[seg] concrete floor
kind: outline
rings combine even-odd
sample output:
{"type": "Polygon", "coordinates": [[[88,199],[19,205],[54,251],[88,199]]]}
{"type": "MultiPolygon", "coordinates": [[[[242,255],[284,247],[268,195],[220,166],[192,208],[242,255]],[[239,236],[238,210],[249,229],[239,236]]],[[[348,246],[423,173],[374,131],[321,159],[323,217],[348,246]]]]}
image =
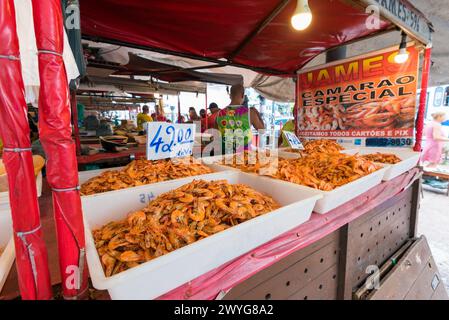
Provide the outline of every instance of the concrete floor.
{"type": "Polygon", "coordinates": [[[418,233],[425,235],[428,241],[439,270],[448,292],[449,292],[449,197],[445,195],[430,191],[424,190],[424,196],[422,200],[418,224],[418,233]]]}

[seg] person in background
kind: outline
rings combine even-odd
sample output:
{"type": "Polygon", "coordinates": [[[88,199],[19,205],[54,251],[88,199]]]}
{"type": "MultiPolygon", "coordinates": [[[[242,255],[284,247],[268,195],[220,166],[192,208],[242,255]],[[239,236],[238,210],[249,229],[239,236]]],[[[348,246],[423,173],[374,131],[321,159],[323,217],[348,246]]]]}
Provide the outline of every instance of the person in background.
{"type": "Polygon", "coordinates": [[[201,109],[199,113],[200,114],[200,118],[203,119],[206,117],[206,110],[205,109],[201,109]]]}
{"type": "Polygon", "coordinates": [[[221,132],[223,141],[222,140],[223,152],[230,150],[234,152],[241,152],[240,148],[236,147],[242,147],[246,150],[249,150],[252,142],[251,125],[257,130],[261,130],[266,127],[260,117],[253,107],[250,109],[243,105],[245,97],[245,90],[242,84],[238,85],[232,85],[230,92],[231,104],[227,107],[219,111],[216,117],[216,128],[221,132]],[[235,139],[226,139],[225,134],[228,133],[234,134],[236,130],[241,130],[244,134],[242,146],[237,146],[235,139]],[[230,143],[234,144],[231,147],[230,143]]]}
{"type": "Polygon", "coordinates": [[[202,119],[201,120],[201,132],[205,132],[208,129],[212,128],[216,128],[216,117],[218,113],[220,110],[218,106],[215,102],[211,102],[208,108],[210,112],[210,114],[206,117],[202,119]]]}
{"type": "Polygon", "coordinates": [[[177,123],[185,123],[185,117],[182,115],[181,115],[178,120],[177,123]]]}
{"type": "Polygon", "coordinates": [[[198,115],[194,107],[190,107],[189,110],[189,121],[192,122],[196,121],[200,121],[201,119],[198,115]]]}
{"type": "Polygon", "coordinates": [[[449,138],[445,137],[442,125],[443,122],[446,121],[446,112],[437,112],[432,114],[433,121],[426,126],[424,130],[424,133],[426,137],[426,143],[424,149],[422,153],[421,160],[424,163],[428,163],[427,168],[436,168],[441,161],[443,152],[444,142],[448,142],[449,138]]]}
{"type": "Polygon", "coordinates": [[[149,114],[149,107],[146,105],[145,104],[142,108],[142,113],[139,113],[137,116],[137,127],[139,131],[145,130],[144,129],[144,123],[153,121],[153,119],[149,114]]]}
{"type": "Polygon", "coordinates": [[[295,130],[295,126],[293,118],[284,124],[282,128],[279,136],[278,143],[279,147],[289,147],[289,144],[287,140],[284,136],[284,132],[292,132],[292,134],[295,130]]]}
{"type": "Polygon", "coordinates": [[[156,113],[152,114],[152,119],[153,117],[154,121],[161,122],[168,122],[167,118],[165,116],[163,108],[160,105],[156,104],[155,108],[155,112],[156,113]]]}

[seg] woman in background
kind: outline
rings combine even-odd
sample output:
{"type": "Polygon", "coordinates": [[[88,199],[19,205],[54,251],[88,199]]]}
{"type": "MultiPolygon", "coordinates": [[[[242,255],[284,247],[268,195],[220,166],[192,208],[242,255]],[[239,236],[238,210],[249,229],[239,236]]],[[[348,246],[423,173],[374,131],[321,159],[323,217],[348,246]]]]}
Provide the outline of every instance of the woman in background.
{"type": "Polygon", "coordinates": [[[421,160],[423,163],[427,163],[427,168],[436,168],[440,162],[442,157],[444,142],[448,142],[449,138],[445,137],[442,125],[443,122],[446,121],[446,116],[445,112],[437,112],[431,115],[434,120],[425,127],[424,133],[426,137],[426,143],[423,151],[421,160]]]}
{"type": "Polygon", "coordinates": [[[154,112],[151,116],[153,120],[153,121],[158,122],[168,122],[167,118],[165,116],[164,112],[163,107],[159,106],[161,105],[156,104],[155,109],[155,114],[154,112]]]}
{"type": "Polygon", "coordinates": [[[189,121],[192,122],[196,121],[200,121],[201,119],[197,113],[194,107],[190,107],[189,110],[189,121]]]}

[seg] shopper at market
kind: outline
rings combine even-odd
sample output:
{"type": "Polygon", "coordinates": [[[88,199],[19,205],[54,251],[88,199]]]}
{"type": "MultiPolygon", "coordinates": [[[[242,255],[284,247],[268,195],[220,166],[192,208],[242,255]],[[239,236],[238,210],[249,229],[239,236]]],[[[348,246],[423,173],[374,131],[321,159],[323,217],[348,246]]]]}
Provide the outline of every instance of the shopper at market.
{"type": "Polygon", "coordinates": [[[144,123],[153,121],[153,119],[149,114],[149,107],[146,105],[145,104],[142,108],[142,113],[139,113],[137,116],[137,127],[139,131],[145,130],[144,129],[144,123]]]}
{"type": "Polygon", "coordinates": [[[155,109],[155,113],[152,114],[152,119],[153,117],[154,121],[161,122],[168,122],[168,120],[165,116],[163,108],[160,105],[156,104],[155,109]]]}
{"type": "Polygon", "coordinates": [[[209,108],[210,114],[205,118],[201,119],[201,128],[202,132],[204,132],[208,129],[212,128],[216,128],[216,116],[217,116],[220,109],[216,103],[212,102],[213,103],[210,103],[208,110],[209,108]]]}
{"type": "Polygon", "coordinates": [[[437,112],[432,114],[433,121],[427,125],[424,131],[426,138],[426,143],[423,151],[421,160],[425,164],[427,168],[436,168],[441,161],[443,152],[444,142],[448,142],[449,138],[445,137],[444,132],[442,127],[442,123],[446,120],[446,112],[437,112]]]}
{"type": "Polygon", "coordinates": [[[199,113],[200,114],[200,118],[203,119],[206,117],[206,110],[205,109],[201,109],[199,113]]]}
{"type": "Polygon", "coordinates": [[[201,120],[200,116],[198,115],[195,108],[194,107],[190,107],[189,110],[189,120],[190,122],[199,121],[201,120]]]}
{"type": "Polygon", "coordinates": [[[243,105],[245,94],[245,90],[243,85],[232,85],[230,92],[231,104],[224,109],[219,111],[216,117],[216,127],[222,135],[222,142],[223,152],[237,152],[250,149],[252,139],[251,126],[252,126],[257,130],[262,130],[265,126],[259,115],[256,113],[254,108],[249,109],[249,108],[243,105]],[[236,137],[237,134],[242,135],[243,141],[236,141],[241,137],[236,137]],[[229,135],[233,135],[230,138],[229,135]]]}

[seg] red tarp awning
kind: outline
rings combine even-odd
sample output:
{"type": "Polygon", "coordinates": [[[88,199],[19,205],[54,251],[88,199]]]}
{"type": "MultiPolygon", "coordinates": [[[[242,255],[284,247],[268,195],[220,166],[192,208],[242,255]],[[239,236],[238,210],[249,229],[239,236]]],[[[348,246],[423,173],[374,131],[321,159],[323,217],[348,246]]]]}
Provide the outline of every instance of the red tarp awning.
{"type": "MultiPolygon", "coordinates": [[[[192,0],[188,1],[178,0],[154,0],[150,1],[130,0],[124,2],[117,0],[80,0],[81,19],[83,35],[88,38],[112,42],[116,41],[149,48],[187,54],[192,56],[216,59],[229,58],[248,36],[284,1],[278,0],[225,0],[192,0]]],[[[284,9],[232,59],[233,63],[267,73],[278,74],[292,74],[320,53],[328,49],[388,28],[392,26],[391,22],[381,21],[379,30],[367,29],[366,24],[368,16],[362,7],[354,7],[340,0],[308,0],[313,14],[313,21],[311,26],[303,32],[295,31],[290,24],[290,19],[296,7],[296,1],[290,1],[284,9]]]]}

